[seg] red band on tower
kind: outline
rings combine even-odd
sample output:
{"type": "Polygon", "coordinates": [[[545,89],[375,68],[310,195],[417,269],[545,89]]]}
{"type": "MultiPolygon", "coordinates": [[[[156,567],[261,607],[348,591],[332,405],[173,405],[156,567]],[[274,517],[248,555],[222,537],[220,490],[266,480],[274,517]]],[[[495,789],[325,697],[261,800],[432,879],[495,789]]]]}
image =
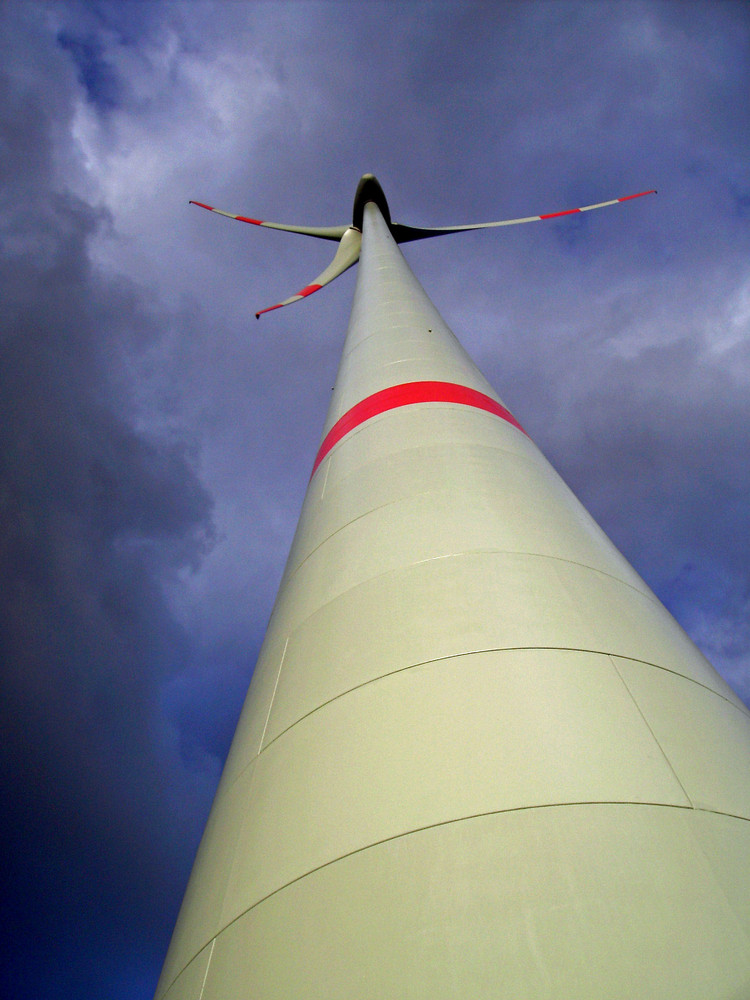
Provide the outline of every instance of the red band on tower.
{"type": "Polygon", "coordinates": [[[505,420],[525,434],[524,429],[516,419],[502,404],[477,390],[459,384],[434,381],[406,383],[386,388],[366,398],[354,406],[335,423],[322,442],[313,465],[312,476],[334,446],[355,428],[371,418],[389,410],[418,403],[439,402],[465,405],[486,411],[505,420]]]}

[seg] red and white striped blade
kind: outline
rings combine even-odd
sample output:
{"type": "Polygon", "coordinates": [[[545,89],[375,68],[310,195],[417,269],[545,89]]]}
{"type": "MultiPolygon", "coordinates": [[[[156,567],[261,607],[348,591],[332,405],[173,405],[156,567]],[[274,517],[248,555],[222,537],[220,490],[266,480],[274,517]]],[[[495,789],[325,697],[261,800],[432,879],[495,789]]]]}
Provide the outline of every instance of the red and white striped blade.
{"type": "Polygon", "coordinates": [[[328,284],[358,261],[360,254],[362,234],[352,227],[348,227],[341,238],[336,254],[332,262],[316,279],[294,295],[256,313],[256,319],[262,314],[296,302],[308,296],[328,284]]]}
{"type": "Polygon", "coordinates": [[[584,212],[617,204],[647,195],[658,193],[653,189],[621,197],[603,202],[566,210],[520,218],[483,223],[448,227],[420,228],[397,224],[393,224],[391,228],[397,243],[408,242],[430,237],[466,231],[514,225],[557,218],[562,216],[584,212]]]}
{"type": "Polygon", "coordinates": [[[189,203],[205,209],[216,214],[238,221],[267,228],[300,234],[328,240],[340,240],[349,227],[345,225],[329,227],[318,227],[300,226],[274,223],[228,212],[191,199],[189,203]]]}

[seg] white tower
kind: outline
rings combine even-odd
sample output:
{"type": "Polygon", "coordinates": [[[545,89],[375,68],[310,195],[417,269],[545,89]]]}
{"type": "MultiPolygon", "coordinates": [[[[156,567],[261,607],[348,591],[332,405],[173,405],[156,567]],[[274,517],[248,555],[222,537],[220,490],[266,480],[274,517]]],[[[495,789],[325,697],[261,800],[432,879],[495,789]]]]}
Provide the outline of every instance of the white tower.
{"type": "Polygon", "coordinates": [[[158,1000],[407,1000],[446,998],[529,1000],[699,1000],[750,997],[750,715],[563,483],[464,352],[410,271],[394,240],[384,198],[369,180],[360,199],[361,259],[352,314],[328,419],[275,607],[157,989],[158,1000]]]}

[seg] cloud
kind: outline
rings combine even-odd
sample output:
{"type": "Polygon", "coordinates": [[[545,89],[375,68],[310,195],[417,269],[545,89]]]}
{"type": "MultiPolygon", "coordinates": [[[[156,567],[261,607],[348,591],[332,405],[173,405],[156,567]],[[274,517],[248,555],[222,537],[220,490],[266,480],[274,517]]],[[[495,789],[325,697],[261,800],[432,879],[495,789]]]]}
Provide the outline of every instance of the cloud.
{"type": "Polygon", "coordinates": [[[437,225],[536,214],[656,187],[660,195],[572,220],[464,236],[404,248],[414,270],[463,343],[574,490],[745,698],[750,698],[748,614],[748,257],[750,25],[743,5],[616,4],[563,3],[352,5],[343,19],[339,4],[73,3],[5,4],[0,42],[0,549],[6,770],[17,780],[5,786],[11,915],[15,994],[147,996],[153,988],[195,847],[273,601],[328,404],[356,274],[351,272],[304,303],[256,321],[252,313],[307,283],[328,262],[328,245],[228,222],[187,206],[189,197],[281,222],[346,223],[359,174],[372,169],[382,181],[396,221],[437,225]]]}
{"type": "Polygon", "coordinates": [[[76,92],[63,63],[37,52],[46,82],[55,81],[50,102],[13,58],[5,73],[5,172],[1,214],[0,293],[4,306],[0,329],[0,654],[3,662],[2,745],[5,830],[5,898],[8,902],[15,984],[21,992],[70,995],[92,978],[96,952],[132,948],[132,915],[137,910],[145,920],[153,897],[175,898],[179,890],[174,871],[188,860],[219,765],[209,752],[188,766],[180,756],[177,734],[158,713],[159,689],[194,656],[195,641],[176,620],[167,594],[180,571],[195,572],[213,542],[212,501],[196,473],[188,439],[140,429],[129,393],[125,359],[158,339],[163,318],[132,281],[103,274],[90,262],[89,243],[111,223],[107,211],[90,205],[57,181],[56,145],[66,122],[72,122],[76,92]],[[73,914],[78,934],[87,934],[87,960],[70,963],[65,927],[73,914]]]}

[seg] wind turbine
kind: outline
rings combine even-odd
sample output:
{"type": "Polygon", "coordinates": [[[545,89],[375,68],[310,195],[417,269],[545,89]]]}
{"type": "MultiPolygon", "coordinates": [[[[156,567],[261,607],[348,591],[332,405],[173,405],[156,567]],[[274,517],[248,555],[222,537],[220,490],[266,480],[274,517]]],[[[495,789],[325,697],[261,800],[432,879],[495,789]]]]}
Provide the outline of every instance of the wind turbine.
{"type": "Polygon", "coordinates": [[[340,241],[334,262],[317,280],[277,308],[311,294],[361,257],[352,313],[332,401],[279,593],[157,988],[158,1000],[232,1000],[236,998],[507,998],[697,1000],[750,997],[750,715],[560,479],[457,342],[405,262],[396,243],[483,226],[424,230],[393,224],[378,181],[366,174],[357,190],[352,227],[274,227],[340,241]]]}

